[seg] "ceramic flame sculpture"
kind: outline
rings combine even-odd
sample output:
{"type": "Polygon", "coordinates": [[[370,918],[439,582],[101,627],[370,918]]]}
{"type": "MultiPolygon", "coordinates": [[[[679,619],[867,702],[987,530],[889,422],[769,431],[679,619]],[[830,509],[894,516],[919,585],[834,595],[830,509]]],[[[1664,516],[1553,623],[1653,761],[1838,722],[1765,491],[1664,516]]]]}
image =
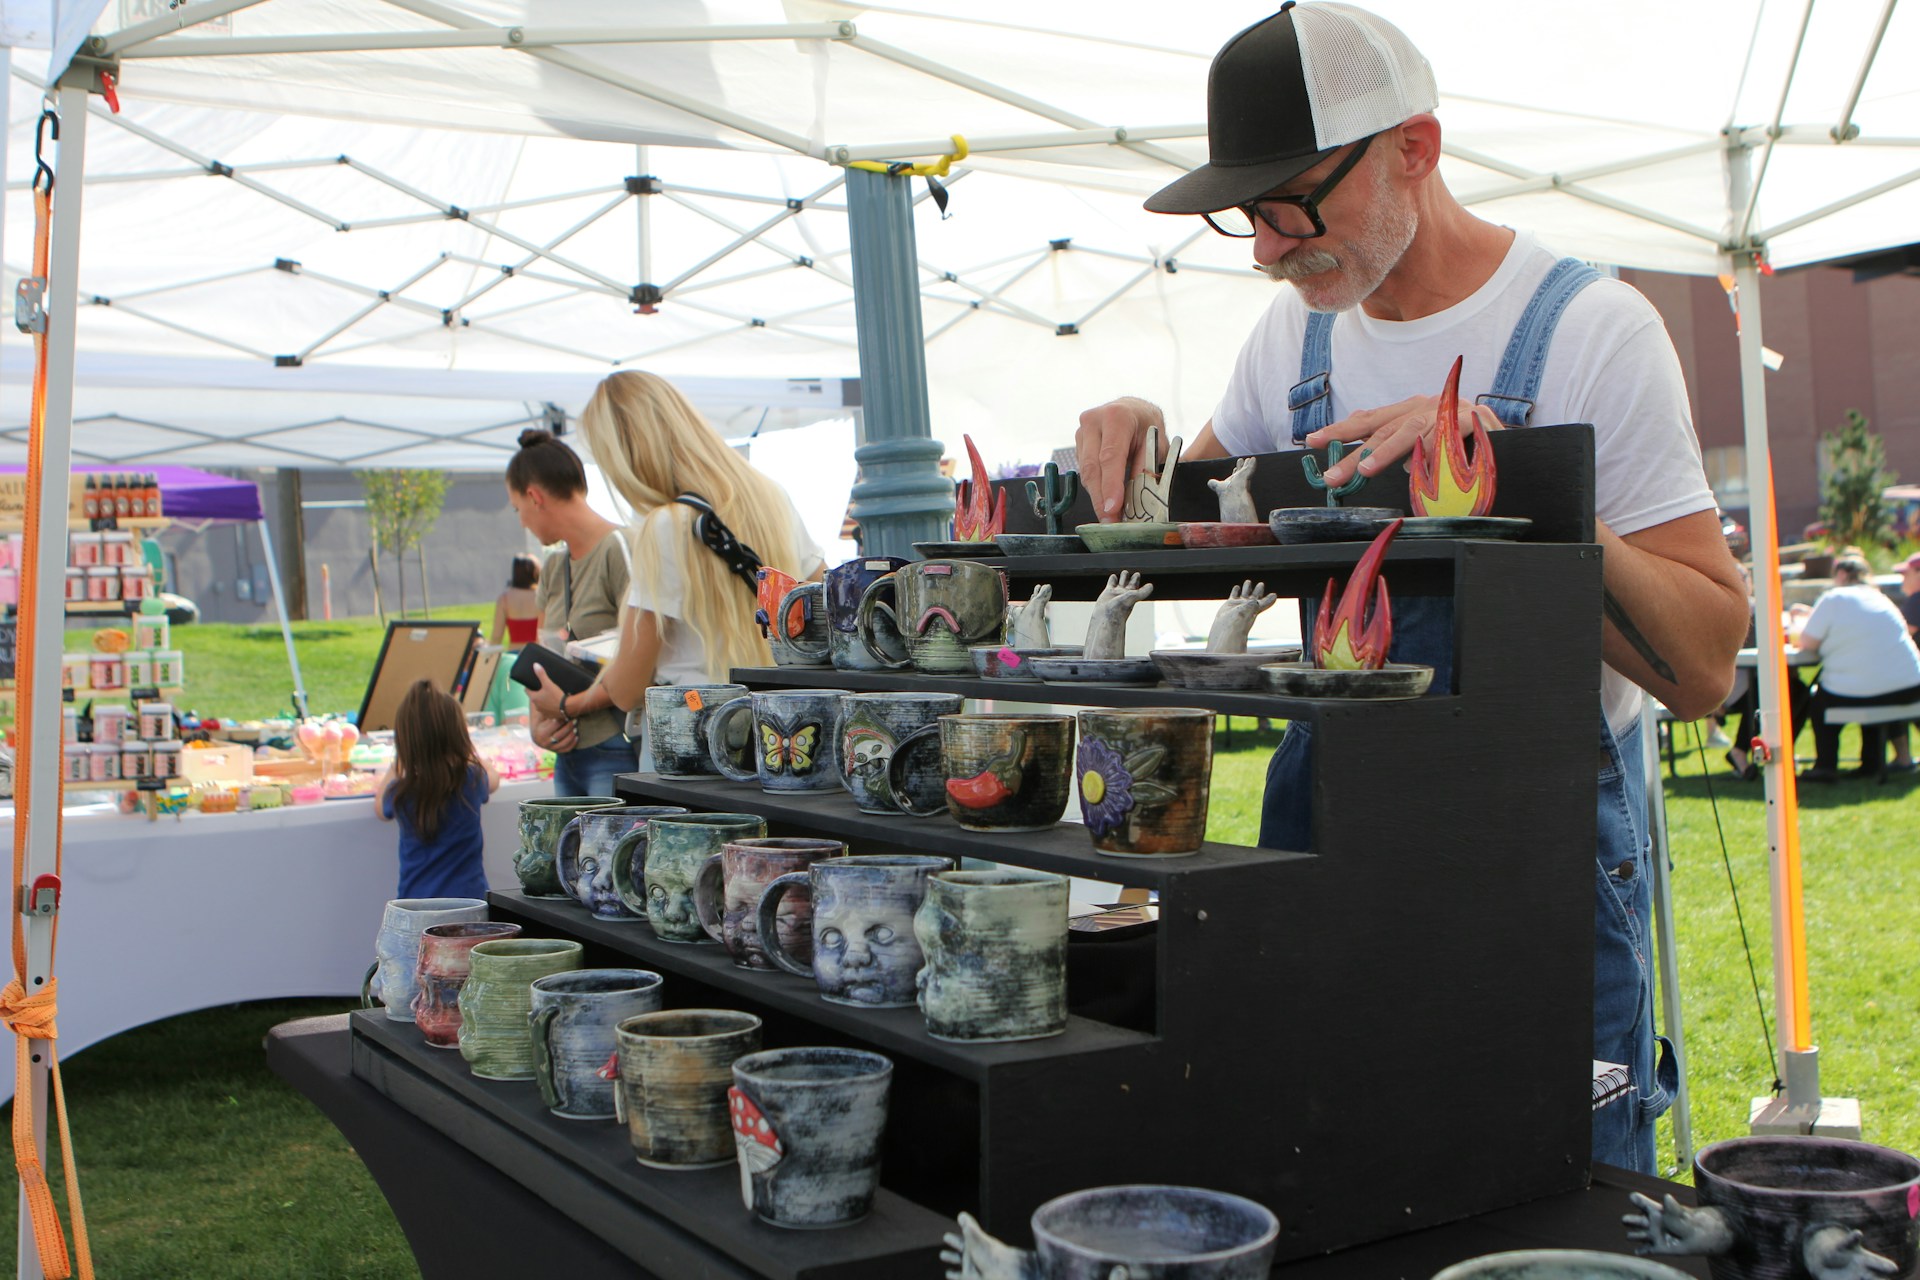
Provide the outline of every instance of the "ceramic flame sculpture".
{"type": "Polygon", "coordinates": [[[1404,522],[1395,518],[1374,539],[1349,578],[1337,609],[1334,605],[1335,580],[1328,581],[1316,619],[1312,660],[1316,668],[1335,670],[1378,670],[1385,666],[1393,630],[1387,584],[1379,572],[1387,547],[1404,522]]]}
{"type": "Polygon", "coordinates": [[[969,436],[963,436],[972,467],[972,479],[958,482],[953,523],[954,539],[971,543],[991,541],[1004,530],[1006,514],[1006,490],[995,493],[980,454],[969,436]]]}
{"type": "Polygon", "coordinates": [[[1415,516],[1478,517],[1490,513],[1496,490],[1495,463],[1488,430],[1476,414],[1473,426],[1474,448],[1470,462],[1459,421],[1458,386],[1464,358],[1456,358],[1440,398],[1433,448],[1428,449],[1423,440],[1415,439],[1411,460],[1410,500],[1415,516]]]}

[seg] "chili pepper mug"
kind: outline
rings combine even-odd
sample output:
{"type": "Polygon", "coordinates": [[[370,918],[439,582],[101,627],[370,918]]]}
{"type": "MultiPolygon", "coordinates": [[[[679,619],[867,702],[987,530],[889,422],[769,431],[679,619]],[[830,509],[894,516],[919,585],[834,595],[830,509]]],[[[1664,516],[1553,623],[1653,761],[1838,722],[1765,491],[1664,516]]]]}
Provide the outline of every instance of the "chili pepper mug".
{"type": "Polygon", "coordinates": [[[913,917],[926,895],[929,876],[954,867],[950,858],[923,855],[865,855],[834,858],[813,864],[807,871],[785,874],[770,882],[757,905],[758,934],[773,965],[799,976],[814,979],[824,1000],[836,1003],[879,1008],[910,1007],[916,1003],[916,977],[926,958],[914,933],[913,917]],[[786,952],[776,916],[789,893],[804,893],[812,902],[812,963],[802,964],[786,952]]]}
{"type": "Polygon", "coordinates": [[[642,918],[627,909],[615,888],[613,870],[615,859],[632,857],[636,848],[643,861],[647,827],[653,817],[688,813],[687,808],[676,806],[627,806],[583,811],[565,826],[556,846],[555,873],[563,889],[599,919],[616,921],[642,918]]]}
{"type": "Polygon", "coordinates": [[[969,560],[930,560],[909,564],[874,581],[864,591],[857,616],[857,635],[868,656],[887,670],[913,668],[925,673],[970,675],[973,669],[968,647],[999,639],[1004,627],[1008,605],[1007,579],[1004,571],[969,560]],[[883,637],[888,624],[907,641],[908,658],[896,659],[887,654],[883,637]],[[891,606],[881,599],[887,595],[894,597],[891,606]]]}
{"type": "Polygon", "coordinates": [[[666,942],[695,943],[709,941],[695,911],[694,886],[703,865],[730,841],[766,836],[766,822],[756,815],[732,813],[703,813],[661,817],[650,822],[647,857],[638,866],[633,858],[615,861],[616,886],[627,909],[645,914],[657,938],[666,942]],[[634,879],[636,871],[644,878],[634,879]]]}
{"type": "Polygon", "coordinates": [[[1068,879],[1049,873],[1003,868],[991,871],[948,871],[930,877],[926,899],[915,915],[914,929],[927,960],[918,977],[918,1001],[931,1037],[962,1042],[1026,1040],[1060,1034],[1067,1025],[1066,975],[1068,879]]]}
{"type": "Polygon", "coordinates": [[[728,1097],[734,1060],[760,1050],[762,1022],[758,1017],[742,1012],[711,1009],[680,1009],[631,1017],[617,1025],[619,1087],[615,1095],[617,1117],[626,1124],[635,1158],[645,1166],[670,1170],[707,1168],[734,1164],[735,1152],[728,1097]]]}
{"type": "MultiPolygon", "coordinates": [[[[745,686],[734,684],[703,684],[699,685],[664,685],[647,688],[644,695],[645,727],[656,771],[662,778],[687,779],[713,776],[719,772],[712,762],[706,729],[715,711],[732,700],[748,696],[745,686]]],[[[728,740],[729,758],[742,767],[751,765],[746,737],[728,740]]]]}
{"type": "Polygon", "coordinates": [[[776,665],[825,666],[824,650],[828,640],[821,583],[804,584],[780,570],[762,567],[756,571],[756,619],[770,644],[776,665]],[[822,652],[822,657],[815,659],[799,646],[801,642],[822,652]]]}
{"type": "Polygon", "coordinates": [[[939,716],[960,713],[965,701],[957,694],[865,693],[847,695],[842,705],[840,760],[842,781],[862,812],[880,814],[907,812],[926,814],[941,811],[944,780],[937,743],[931,732],[917,735],[915,731],[935,724],[939,716]],[[891,768],[902,742],[913,741],[916,749],[907,751],[897,771],[891,768]]]}
{"type": "Polygon", "coordinates": [[[419,961],[416,978],[417,992],[413,1001],[414,1020],[426,1043],[435,1047],[456,1048],[460,1017],[457,996],[470,973],[470,950],[480,942],[515,937],[523,930],[518,923],[476,921],[429,926],[421,932],[419,961]]]}
{"type": "MultiPolygon", "coordinates": [[[[734,840],[703,864],[694,887],[694,903],[700,923],[710,937],[724,945],[738,967],[767,972],[774,968],[760,934],[759,902],[767,885],[780,876],[803,871],[818,861],[843,856],[846,847],[841,841],[803,837],[765,837],[734,840]]],[[[812,961],[811,903],[788,897],[782,901],[775,922],[785,951],[797,961],[812,961]]]]}
{"type": "Polygon", "coordinates": [[[580,969],[535,979],[531,987],[530,1035],[536,1084],[546,1105],[555,1115],[570,1119],[610,1119],[615,1117],[614,1095],[617,1077],[616,1025],[627,1019],[661,1008],[663,979],[657,972],[631,968],[580,969]]]}
{"type": "Polygon", "coordinates": [[[764,1051],[735,1060],[729,1097],[745,1206],[772,1225],[805,1228],[833,1227],[857,1222],[871,1211],[879,1180],[881,1138],[885,1128],[893,1062],[881,1054],[848,1048],[803,1047],[764,1051]]]}
{"type": "MultiPolygon", "coordinates": [[[[940,737],[946,810],[963,829],[985,832],[1043,831],[1057,823],[1064,814],[1068,798],[1075,728],[1072,716],[1050,714],[972,713],[940,716],[936,726],[940,737]]],[[[905,770],[914,735],[898,743],[893,761],[905,770]]],[[[895,797],[912,794],[903,777],[896,779],[895,797]]],[[[931,816],[931,812],[907,808],[914,816],[931,816]]]]}
{"type": "Polygon", "coordinates": [[[712,760],[724,776],[735,782],[757,782],[768,793],[835,790],[840,789],[839,740],[844,693],[836,689],[756,691],[749,698],[730,702],[716,712],[708,725],[712,760]],[[750,716],[755,765],[751,770],[738,768],[726,757],[725,744],[738,722],[750,716]]]}
{"type": "Polygon", "coordinates": [[[1169,708],[1120,708],[1079,713],[1079,745],[1076,762],[1081,812],[1097,851],[1116,856],[1177,856],[1198,853],[1204,844],[1209,800],[1214,713],[1208,710],[1169,708]]]}

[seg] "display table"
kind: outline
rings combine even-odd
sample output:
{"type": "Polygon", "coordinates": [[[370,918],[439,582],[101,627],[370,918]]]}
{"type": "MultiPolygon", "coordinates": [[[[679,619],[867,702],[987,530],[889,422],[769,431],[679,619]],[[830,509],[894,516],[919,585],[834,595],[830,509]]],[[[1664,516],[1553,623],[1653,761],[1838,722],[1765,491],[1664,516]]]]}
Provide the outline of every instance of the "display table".
{"type": "MultiPolygon", "coordinates": [[[[394,895],[397,879],[397,832],[376,817],[371,799],[354,799],[246,813],[165,817],[153,822],[102,805],[69,811],[64,823],[64,877],[58,955],[60,1053],[64,1057],[124,1030],[177,1014],[228,1003],[273,998],[358,995],[384,905],[394,895]]],[[[514,886],[518,800],[553,794],[551,780],[534,779],[504,784],[482,811],[487,877],[494,887],[514,886]]],[[[0,816],[10,848],[13,815],[10,807],[0,816]]],[[[11,1096],[11,1076],[0,1087],[0,1100],[11,1096]]]]}

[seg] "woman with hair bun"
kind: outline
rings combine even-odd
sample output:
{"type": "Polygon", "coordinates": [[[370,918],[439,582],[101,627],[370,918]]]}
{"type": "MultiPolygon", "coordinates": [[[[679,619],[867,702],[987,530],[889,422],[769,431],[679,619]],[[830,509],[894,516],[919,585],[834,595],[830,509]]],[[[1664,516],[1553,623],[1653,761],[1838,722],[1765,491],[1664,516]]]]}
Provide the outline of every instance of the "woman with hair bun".
{"type": "MultiPolygon", "coordinates": [[[[565,544],[549,556],[539,575],[537,593],[542,638],[556,648],[567,639],[590,637],[619,627],[630,585],[631,553],[625,531],[587,506],[585,470],[574,451],[546,430],[530,429],[521,433],[519,450],[508,463],[505,480],[509,499],[523,526],[543,545],[565,544]]],[[[613,795],[613,777],[636,768],[636,745],[625,735],[622,717],[602,703],[596,712],[581,705],[582,694],[558,705],[531,695],[533,740],[556,753],[554,777],[558,795],[613,795]]],[[[543,689],[558,693],[542,675],[543,689]]]]}

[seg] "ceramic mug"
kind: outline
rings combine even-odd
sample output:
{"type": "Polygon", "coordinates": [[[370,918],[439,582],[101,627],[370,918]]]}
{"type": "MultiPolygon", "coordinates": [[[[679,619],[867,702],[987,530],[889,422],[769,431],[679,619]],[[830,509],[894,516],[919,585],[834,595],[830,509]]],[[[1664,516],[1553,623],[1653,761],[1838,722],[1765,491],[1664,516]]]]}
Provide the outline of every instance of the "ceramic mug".
{"type": "Polygon", "coordinates": [[[954,867],[950,858],[923,855],[866,855],[833,858],[813,864],[807,871],[785,874],[769,882],[758,904],[758,935],[775,967],[815,980],[823,999],[836,1003],[878,1008],[911,1007],[916,1003],[916,976],[926,960],[914,932],[914,916],[926,895],[929,876],[954,867]],[[787,953],[776,916],[788,893],[805,893],[811,900],[812,963],[803,964],[787,953]]]}
{"type": "Polygon", "coordinates": [[[1210,785],[1214,713],[1206,710],[1166,708],[1123,708],[1081,712],[1079,716],[1079,745],[1075,764],[1082,815],[1097,850],[1115,856],[1172,856],[1198,853],[1205,841],[1210,785]]]}
{"type": "Polygon", "coordinates": [[[948,871],[930,877],[926,898],[914,918],[915,933],[927,960],[918,977],[918,1001],[931,1037],[962,1042],[1026,1040],[1060,1034],[1067,1025],[1066,975],[1068,880],[1063,876],[1008,867],[989,871],[948,871]]]}
{"type": "Polygon", "coordinates": [[[460,1017],[458,994],[470,974],[470,948],[483,941],[516,937],[523,928],[517,923],[479,921],[428,926],[420,935],[420,952],[416,978],[417,993],[412,1006],[415,1022],[427,1044],[437,1047],[456,1048],[460,1017]]]}
{"type": "Polygon", "coordinates": [[[486,920],[488,906],[482,898],[399,898],[386,903],[376,939],[376,958],[363,977],[362,1004],[368,1008],[377,1002],[383,1004],[390,1021],[414,1021],[413,1004],[418,993],[417,978],[422,930],[435,925],[486,920]]]}
{"type": "Polygon", "coordinates": [[[744,1012],[708,1009],[682,1009],[631,1017],[617,1026],[619,1088],[615,1096],[620,1119],[626,1124],[635,1158],[645,1166],[664,1169],[701,1169],[733,1164],[735,1149],[728,1096],[734,1060],[760,1050],[762,1020],[744,1012]]]}
{"type": "Polygon", "coordinates": [[[616,860],[633,857],[636,849],[643,860],[647,829],[650,818],[687,813],[687,808],[676,806],[626,806],[583,811],[566,825],[556,845],[555,873],[564,891],[587,908],[596,918],[615,921],[640,919],[641,915],[629,911],[615,889],[613,869],[616,860]]]}
{"type": "Polygon", "coordinates": [[[964,1274],[976,1280],[1268,1280],[1280,1227],[1275,1215],[1262,1205],[1239,1196],[1199,1188],[1158,1185],[1097,1187],[1064,1195],[1040,1205],[1029,1219],[1036,1248],[1031,1252],[1014,1249],[987,1235],[970,1213],[959,1214],[960,1234],[947,1236],[947,1244],[959,1254],[960,1266],[951,1274],[964,1274]]]}
{"type": "MultiPolygon", "coordinates": [[[[834,669],[868,671],[887,669],[887,661],[905,660],[909,651],[898,630],[884,622],[875,624],[874,643],[885,658],[875,658],[860,641],[857,624],[862,596],[874,581],[911,563],[898,557],[863,557],[843,563],[824,575],[823,595],[827,624],[827,639],[816,646],[808,636],[795,638],[792,645],[815,664],[830,662],[834,669]]],[[[796,598],[792,592],[782,599],[781,608],[787,608],[796,598]]]]}
{"type": "Polygon", "coordinates": [[[615,1114],[617,1026],[628,1018],[657,1011],[661,1006],[663,980],[658,973],[635,968],[580,969],[537,978],[531,985],[530,1037],[535,1078],[544,1102],[555,1115],[572,1119],[611,1119],[615,1114]]]}
{"type": "Polygon", "coordinates": [[[612,796],[577,796],[573,797],[545,797],[520,801],[519,807],[520,846],[513,856],[513,865],[526,897],[549,899],[565,899],[571,896],[562,888],[557,869],[557,854],[560,837],[573,818],[583,811],[623,806],[624,802],[612,796]]]}
{"type": "Polygon", "coordinates": [[[1505,1252],[1456,1263],[1437,1274],[1432,1280],[1688,1280],[1686,1274],[1665,1265],[1634,1256],[1583,1250],[1546,1249],[1505,1252]]]}
{"type": "MultiPolygon", "coordinates": [[[[746,686],[731,684],[698,684],[694,685],[662,685],[648,688],[644,694],[645,728],[657,773],[664,779],[689,779],[713,776],[719,772],[709,754],[707,727],[715,711],[730,701],[748,696],[746,686]]],[[[728,743],[730,758],[743,767],[751,764],[751,758],[746,754],[747,740],[743,737],[728,743]]]]}
{"type": "Polygon", "coordinates": [[[836,790],[840,788],[839,737],[843,692],[834,689],[755,691],[748,699],[736,700],[717,710],[709,724],[710,755],[722,774],[735,782],[757,782],[768,793],[836,790]],[[739,720],[750,716],[755,768],[739,769],[726,757],[725,744],[739,720]]]}
{"type": "Polygon", "coordinates": [[[944,780],[937,748],[930,733],[916,736],[916,731],[934,724],[939,716],[961,712],[965,700],[956,694],[891,693],[847,694],[842,704],[839,759],[843,785],[853,796],[857,807],[865,813],[890,814],[905,811],[927,814],[942,811],[944,780]],[[901,742],[910,740],[927,745],[907,752],[894,768],[901,742]]]}
{"type": "MultiPolygon", "coordinates": [[[[1075,728],[1072,716],[1049,714],[971,713],[939,717],[937,731],[940,736],[946,810],[962,828],[982,832],[1017,832],[1049,829],[1064,815],[1069,794],[1075,728]]],[[[895,759],[901,760],[912,744],[912,736],[897,745],[895,759]]],[[[931,811],[907,810],[917,816],[931,816],[931,811]]]]}
{"type": "Polygon", "coordinates": [[[650,822],[647,857],[637,868],[633,859],[615,862],[616,887],[629,910],[645,914],[657,938],[666,942],[695,943],[709,941],[695,910],[694,886],[702,867],[730,841],[766,836],[765,820],[755,815],[732,813],[700,813],[664,817],[650,822]],[[636,869],[644,877],[637,882],[631,877],[636,869]]]}
{"type": "MultiPolygon", "coordinates": [[[[817,861],[843,856],[846,845],[836,840],[801,837],[766,837],[733,840],[704,863],[694,884],[694,902],[700,924],[710,937],[724,945],[738,967],[767,972],[774,968],[759,933],[759,901],[767,885],[780,876],[805,870],[817,861]]],[[[797,961],[811,962],[811,904],[785,898],[775,921],[786,951],[797,961]]]]}
{"type": "Polygon", "coordinates": [[[1007,579],[1001,570],[969,560],[930,560],[913,563],[877,579],[864,592],[857,617],[857,636],[870,659],[889,669],[913,668],[925,673],[971,675],[973,669],[968,647],[999,639],[1004,627],[1008,604],[1007,579]],[[909,658],[897,660],[886,653],[883,637],[887,624],[906,639],[909,658]],[[892,606],[881,598],[891,594],[892,606]]]}
{"type": "Polygon", "coordinates": [[[846,1048],[804,1047],[764,1051],[735,1060],[729,1099],[745,1205],[765,1221],[783,1227],[815,1228],[841,1226],[860,1220],[870,1213],[879,1181],[880,1143],[886,1122],[893,1063],[881,1054],[846,1048]]]}
{"type": "Polygon", "coordinates": [[[513,938],[481,942],[470,950],[470,973],[457,998],[462,1017],[457,1042],[475,1077],[498,1080],[529,1080],[534,1077],[533,1054],[528,1022],[532,1006],[531,987],[535,980],[555,973],[578,969],[582,966],[583,946],[576,940],[513,938]]]}
{"type": "Polygon", "coordinates": [[[822,600],[822,583],[802,583],[780,570],[763,567],[756,571],[756,619],[770,644],[776,665],[826,666],[824,652],[827,642],[826,618],[822,600]],[[818,648],[823,656],[815,661],[798,646],[799,641],[818,648]],[[774,625],[774,617],[781,617],[781,625],[774,625]]]}

